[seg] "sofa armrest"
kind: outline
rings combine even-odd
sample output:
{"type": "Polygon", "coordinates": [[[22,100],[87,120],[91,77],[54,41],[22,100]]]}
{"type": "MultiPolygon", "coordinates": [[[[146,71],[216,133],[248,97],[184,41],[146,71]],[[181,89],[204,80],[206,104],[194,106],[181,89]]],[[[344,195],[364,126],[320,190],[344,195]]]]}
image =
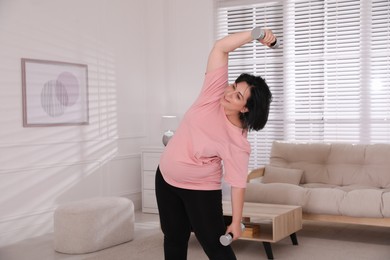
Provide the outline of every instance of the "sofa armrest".
{"type": "Polygon", "coordinates": [[[257,168],[249,172],[249,173],[247,177],[247,181],[249,184],[250,180],[261,177],[264,175],[265,167],[259,167],[261,168],[257,168]]]}

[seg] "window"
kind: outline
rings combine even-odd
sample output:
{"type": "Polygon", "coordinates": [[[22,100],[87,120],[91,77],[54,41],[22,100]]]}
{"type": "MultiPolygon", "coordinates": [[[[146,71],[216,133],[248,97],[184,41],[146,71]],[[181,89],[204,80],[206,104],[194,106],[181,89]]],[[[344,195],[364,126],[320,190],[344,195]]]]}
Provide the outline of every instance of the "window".
{"type": "Polygon", "coordinates": [[[288,140],[310,142],[390,143],[390,0],[289,0],[283,1],[217,0],[217,38],[242,30],[250,30],[256,26],[271,28],[281,42],[280,49],[269,49],[258,43],[252,42],[234,51],[229,58],[229,80],[233,81],[242,72],[252,73],[265,78],[273,94],[273,99],[268,123],[262,131],[249,133],[248,138],[252,146],[252,153],[249,167],[254,168],[268,163],[270,148],[274,140],[288,140]]]}

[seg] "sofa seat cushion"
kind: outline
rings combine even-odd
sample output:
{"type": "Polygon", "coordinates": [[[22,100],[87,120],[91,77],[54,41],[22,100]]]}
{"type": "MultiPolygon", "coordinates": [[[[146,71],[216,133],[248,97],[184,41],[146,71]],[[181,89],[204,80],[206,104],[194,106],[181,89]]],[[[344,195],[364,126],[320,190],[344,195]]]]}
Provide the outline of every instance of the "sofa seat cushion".
{"type": "Polygon", "coordinates": [[[260,183],[248,183],[247,188],[245,194],[245,201],[248,202],[269,203],[272,204],[282,204],[303,206],[306,202],[306,189],[297,185],[282,183],[270,183],[266,184],[260,183]]]}
{"type": "Polygon", "coordinates": [[[307,202],[303,207],[303,211],[306,213],[315,214],[321,214],[340,215],[339,207],[345,195],[345,192],[341,190],[333,188],[306,188],[308,193],[307,202]]]}
{"type": "Polygon", "coordinates": [[[382,198],[382,213],[383,217],[389,218],[390,216],[390,193],[389,189],[387,189],[383,191],[382,198]]]}
{"type": "Polygon", "coordinates": [[[381,218],[383,217],[382,210],[382,198],[383,190],[379,189],[356,189],[345,193],[345,195],[340,205],[340,213],[343,215],[355,217],[366,217],[381,218]]]}

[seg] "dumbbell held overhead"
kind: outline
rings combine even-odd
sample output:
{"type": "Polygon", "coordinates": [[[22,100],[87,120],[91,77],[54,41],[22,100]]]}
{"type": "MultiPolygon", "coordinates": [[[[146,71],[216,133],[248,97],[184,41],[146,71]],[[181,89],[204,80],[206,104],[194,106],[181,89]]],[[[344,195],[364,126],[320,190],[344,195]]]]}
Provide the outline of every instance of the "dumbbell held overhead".
{"type": "MultiPolygon", "coordinates": [[[[264,29],[260,27],[256,27],[254,28],[253,28],[251,33],[253,40],[263,40],[266,35],[266,33],[264,29]]],[[[280,44],[277,37],[273,43],[271,43],[270,48],[274,48],[272,49],[278,48],[280,44]]]]}

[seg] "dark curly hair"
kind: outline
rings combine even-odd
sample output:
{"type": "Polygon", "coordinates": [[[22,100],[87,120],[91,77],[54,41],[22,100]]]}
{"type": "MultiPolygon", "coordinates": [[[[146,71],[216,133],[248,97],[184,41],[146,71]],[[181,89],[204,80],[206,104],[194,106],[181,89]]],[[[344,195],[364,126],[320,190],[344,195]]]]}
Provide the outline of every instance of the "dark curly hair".
{"type": "Polygon", "coordinates": [[[269,112],[270,108],[270,104],[272,100],[272,95],[268,86],[263,78],[259,76],[255,76],[247,73],[242,73],[235,81],[235,83],[246,82],[250,89],[250,96],[247,101],[246,106],[248,108],[248,112],[240,113],[240,119],[243,125],[244,129],[253,130],[257,131],[263,129],[266,124],[268,120],[269,112]]]}

